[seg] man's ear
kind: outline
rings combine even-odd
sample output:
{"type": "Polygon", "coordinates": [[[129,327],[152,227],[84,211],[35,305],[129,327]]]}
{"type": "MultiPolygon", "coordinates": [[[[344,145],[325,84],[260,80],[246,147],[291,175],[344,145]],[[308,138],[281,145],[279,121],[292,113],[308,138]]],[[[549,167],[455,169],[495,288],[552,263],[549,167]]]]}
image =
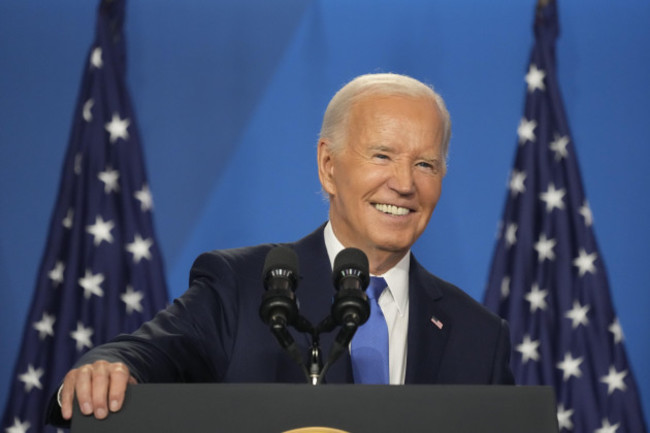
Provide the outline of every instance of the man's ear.
{"type": "Polygon", "coordinates": [[[321,139],[318,143],[317,155],[318,171],[320,182],[323,189],[327,194],[332,195],[335,193],[335,184],[333,180],[334,172],[334,160],[335,156],[332,151],[331,146],[327,139],[321,139]]]}

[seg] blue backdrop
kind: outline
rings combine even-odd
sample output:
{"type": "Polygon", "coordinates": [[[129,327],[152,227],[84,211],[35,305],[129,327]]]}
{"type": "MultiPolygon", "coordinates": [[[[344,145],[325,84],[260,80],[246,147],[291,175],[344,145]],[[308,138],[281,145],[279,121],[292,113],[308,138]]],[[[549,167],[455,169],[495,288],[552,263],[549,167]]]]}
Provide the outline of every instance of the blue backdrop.
{"type": "MultiPolygon", "coordinates": [[[[190,263],[201,251],[263,242],[295,240],[326,219],[327,207],[320,196],[316,168],[315,147],[322,114],[330,97],[341,85],[358,74],[376,71],[403,72],[433,84],[447,101],[454,125],[448,172],[441,200],[428,229],[414,249],[421,262],[438,275],[457,284],[477,299],[482,299],[515,148],[525,89],[524,78],[531,44],[534,1],[328,0],[222,0],[217,2],[140,0],[131,2],[127,9],[128,79],[139,123],[155,205],[154,215],[172,297],[185,291],[190,263]]],[[[559,7],[562,32],[558,42],[559,77],[602,252],[610,277],[613,299],[625,333],[628,352],[642,395],[646,416],[650,415],[650,314],[649,199],[650,117],[650,2],[594,0],[586,3],[563,1],[559,7]]],[[[4,405],[52,209],[82,71],[93,34],[97,1],[3,0],[0,5],[0,406],[4,405]]]]}

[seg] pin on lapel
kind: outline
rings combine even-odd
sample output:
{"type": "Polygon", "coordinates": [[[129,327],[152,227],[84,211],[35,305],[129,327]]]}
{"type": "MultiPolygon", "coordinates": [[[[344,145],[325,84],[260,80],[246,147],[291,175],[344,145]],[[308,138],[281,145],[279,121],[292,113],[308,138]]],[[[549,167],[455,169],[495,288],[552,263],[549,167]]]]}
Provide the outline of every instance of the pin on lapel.
{"type": "Polygon", "coordinates": [[[437,317],[432,315],[430,319],[433,324],[439,329],[441,330],[443,328],[443,324],[437,317]]]}

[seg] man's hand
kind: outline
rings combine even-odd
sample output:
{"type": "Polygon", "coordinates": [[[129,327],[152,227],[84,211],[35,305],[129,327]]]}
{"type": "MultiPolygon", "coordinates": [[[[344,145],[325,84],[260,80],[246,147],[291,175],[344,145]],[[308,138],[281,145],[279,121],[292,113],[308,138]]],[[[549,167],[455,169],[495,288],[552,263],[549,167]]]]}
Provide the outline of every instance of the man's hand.
{"type": "Polygon", "coordinates": [[[82,413],[86,415],[94,414],[97,419],[104,419],[108,414],[108,410],[115,412],[121,408],[123,403],[127,384],[136,384],[137,382],[134,377],[130,375],[128,367],[122,363],[111,363],[101,360],[69,371],[64,380],[61,393],[61,412],[64,419],[68,420],[72,418],[73,400],[75,393],[82,413]]]}

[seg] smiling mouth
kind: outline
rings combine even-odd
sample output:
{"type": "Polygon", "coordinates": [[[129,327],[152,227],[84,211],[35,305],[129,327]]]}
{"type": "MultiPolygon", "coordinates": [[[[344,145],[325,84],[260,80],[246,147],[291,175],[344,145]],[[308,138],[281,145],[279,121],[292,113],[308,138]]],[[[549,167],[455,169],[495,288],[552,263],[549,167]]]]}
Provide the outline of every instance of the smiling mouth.
{"type": "Polygon", "coordinates": [[[392,215],[401,216],[407,215],[410,211],[410,209],[398,206],[387,204],[376,203],[374,206],[376,209],[386,214],[392,215]]]}

